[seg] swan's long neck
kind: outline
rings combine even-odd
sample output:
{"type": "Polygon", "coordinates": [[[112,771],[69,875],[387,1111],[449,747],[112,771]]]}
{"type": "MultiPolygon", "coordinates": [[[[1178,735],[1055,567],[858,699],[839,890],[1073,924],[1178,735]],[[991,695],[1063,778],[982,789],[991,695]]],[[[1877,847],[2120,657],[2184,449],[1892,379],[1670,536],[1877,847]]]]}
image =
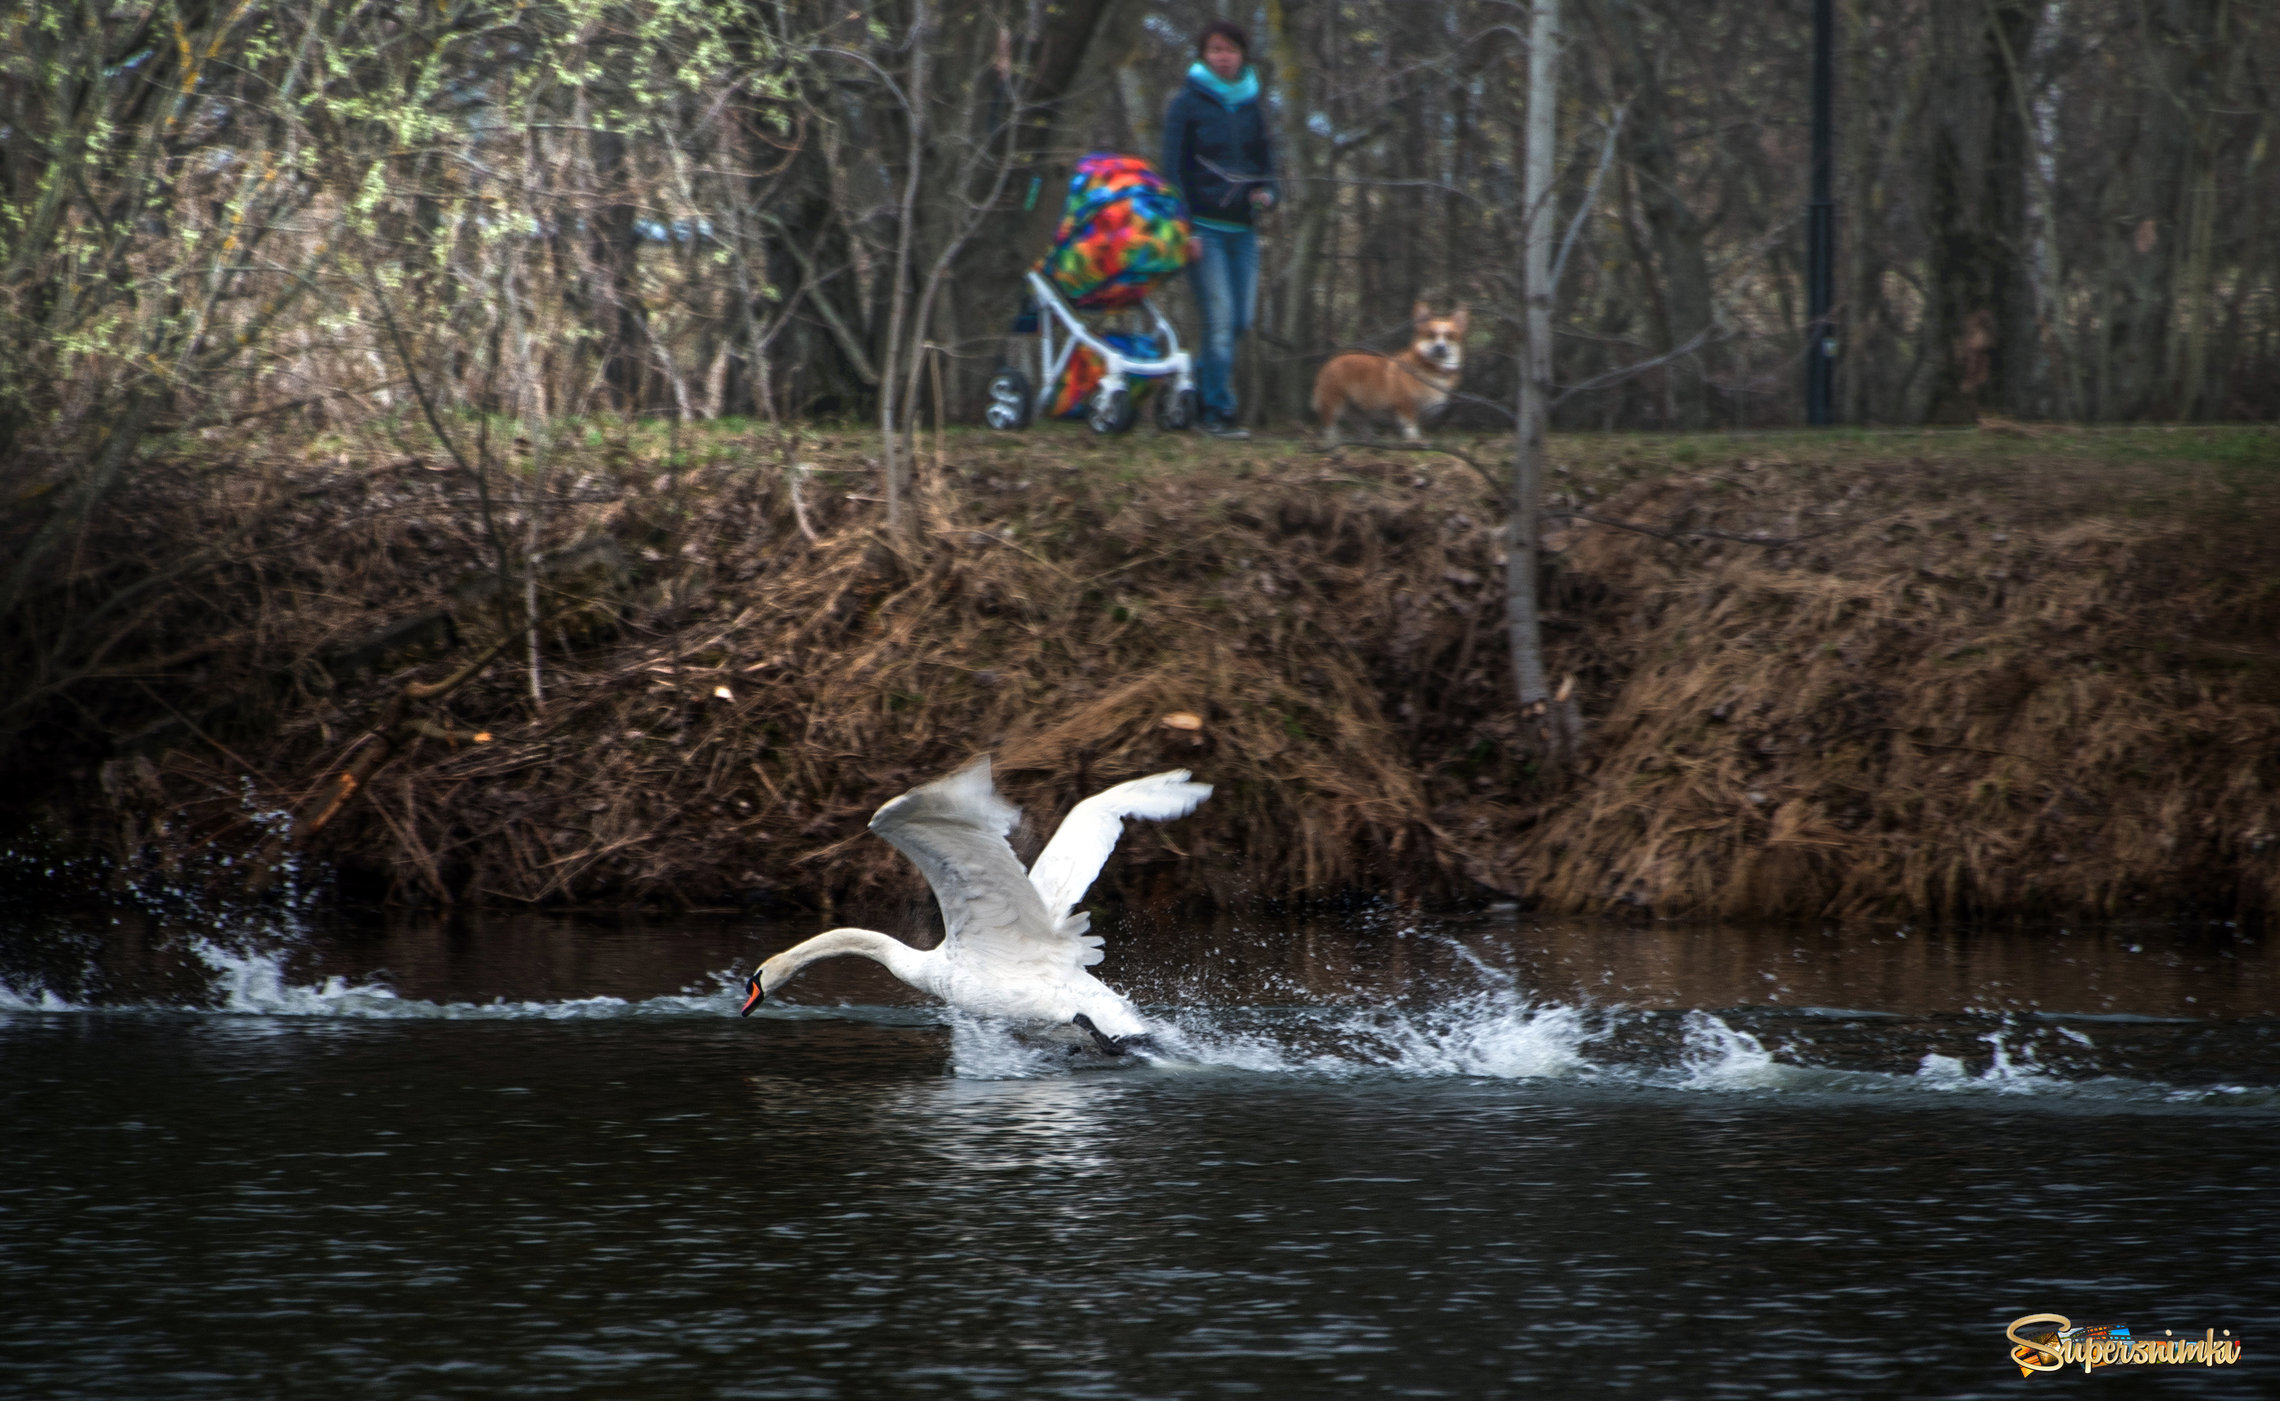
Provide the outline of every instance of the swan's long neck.
{"type": "Polygon", "coordinates": [[[812,962],[833,956],[860,955],[881,963],[901,981],[924,990],[931,990],[928,974],[932,966],[931,951],[918,950],[881,932],[844,926],[821,933],[771,957],[761,967],[765,985],[771,988],[779,986],[812,962]]]}

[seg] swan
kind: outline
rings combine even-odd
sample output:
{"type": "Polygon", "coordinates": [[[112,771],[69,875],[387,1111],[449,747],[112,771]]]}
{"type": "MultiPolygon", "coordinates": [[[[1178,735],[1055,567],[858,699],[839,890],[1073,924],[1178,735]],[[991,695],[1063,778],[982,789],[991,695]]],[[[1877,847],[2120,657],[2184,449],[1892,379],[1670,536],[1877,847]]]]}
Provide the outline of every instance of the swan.
{"type": "Polygon", "coordinates": [[[880,807],[867,826],[920,868],[940,904],[946,933],[938,946],[922,950],[879,931],[842,926],[817,935],[767,959],[747,978],[744,1017],[809,963],[832,956],[859,955],[878,961],[901,981],[969,1014],[1032,1026],[1075,1027],[1107,1054],[1122,1055],[1148,1039],[1151,1029],[1130,1001],[1086,971],[1103,958],[1101,937],[1088,933],[1090,914],[1073,909],[1113,851],[1126,818],[1168,820],[1186,815],[1214,791],[1184,770],[1167,771],[1112,786],[1076,804],[1026,874],[1006,840],[1021,814],[994,789],[990,759],[985,755],[953,773],[908,791],[880,807]]]}

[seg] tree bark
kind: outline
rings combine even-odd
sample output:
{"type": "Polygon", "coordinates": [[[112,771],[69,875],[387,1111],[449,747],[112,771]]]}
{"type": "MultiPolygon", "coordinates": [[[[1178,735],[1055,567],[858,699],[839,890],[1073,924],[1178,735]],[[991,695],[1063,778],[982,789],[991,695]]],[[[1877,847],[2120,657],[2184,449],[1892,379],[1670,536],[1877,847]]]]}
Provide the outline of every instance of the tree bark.
{"type": "Polygon", "coordinates": [[[1549,687],[1543,658],[1539,598],[1541,488],[1552,383],[1551,324],[1552,303],[1551,262],[1557,231],[1555,192],[1559,0],[1535,0],[1530,25],[1529,90],[1524,128],[1523,193],[1524,237],[1520,284],[1524,302],[1525,339],[1519,380],[1514,467],[1506,529],[1506,600],[1508,636],[1516,698],[1524,724],[1535,726],[1536,749],[1550,767],[1563,768],[1572,755],[1577,736],[1571,700],[1563,694],[1556,702],[1549,687]]]}
{"type": "Polygon", "coordinates": [[[1883,204],[1883,188],[1873,161],[1874,143],[1867,97],[1872,90],[1869,79],[1869,44],[1862,0],[1843,0],[1839,17],[1843,27],[1841,92],[1851,98],[1838,165],[1839,207],[1850,215],[1839,229],[1842,265],[1836,322],[1842,345],[1838,366],[1837,404],[1841,422],[1860,425],[1875,421],[1870,394],[1872,368],[1883,361],[1879,336],[1870,329],[1882,319],[1879,291],[1882,270],[1871,251],[1870,234],[1883,204]]]}
{"type": "Polygon", "coordinates": [[[620,411],[631,415],[644,409],[648,353],[645,318],[636,283],[639,238],[628,176],[624,134],[600,129],[597,123],[588,140],[598,207],[593,212],[590,255],[600,275],[599,294],[591,298],[603,347],[603,377],[620,411]]]}
{"type": "Polygon", "coordinates": [[[910,490],[908,466],[900,450],[897,372],[909,295],[917,192],[926,163],[926,81],[930,58],[927,46],[931,16],[931,0],[916,0],[910,31],[911,61],[907,83],[907,166],[900,206],[895,257],[890,270],[890,305],[885,342],[880,354],[879,415],[882,436],[881,459],[886,482],[888,531],[897,535],[908,534],[911,511],[906,499],[910,490]]]}
{"type": "Polygon", "coordinates": [[[1310,399],[1312,357],[1323,350],[1317,295],[1326,227],[1335,203],[1325,161],[1331,143],[1313,134],[1306,125],[1313,101],[1313,83],[1299,38],[1299,27],[1306,16],[1306,0],[1268,0],[1269,38],[1285,116],[1280,157],[1286,164],[1289,176],[1281,183],[1284,212],[1279,226],[1287,232],[1286,272],[1277,291],[1275,328],[1289,340],[1282,383],[1274,399],[1281,411],[1295,418],[1303,415],[1310,399]]]}
{"type": "Polygon", "coordinates": [[[1968,422],[1985,410],[2019,411],[2037,338],[2024,249],[2027,244],[2027,144],[2015,69],[2005,56],[2027,53],[2037,18],[2036,8],[2024,0],[1989,0],[1983,5],[1934,5],[1931,42],[1941,55],[1926,157],[1931,246],[1928,267],[1932,299],[1926,309],[1924,333],[1938,366],[1927,416],[1935,421],[1968,422]]]}
{"type": "MultiPolygon", "coordinates": [[[[1659,72],[1630,0],[1601,0],[1600,13],[1611,64],[1631,103],[1623,143],[1635,174],[1638,206],[1652,245],[1661,294],[1654,303],[1662,311],[1658,350],[1665,354],[1696,337],[1710,324],[1713,312],[1705,226],[1685,197],[1670,113],[1659,72]]],[[[1689,429],[1703,427],[1709,414],[1706,378],[1695,368],[1675,363],[1665,370],[1676,421],[1662,426],[1689,429]]]]}
{"type": "Polygon", "coordinates": [[[2180,256],[2186,243],[2181,217],[2189,211],[2196,154],[2191,107],[2206,100],[2203,50],[2224,0],[2145,0],[2139,12],[2141,26],[2132,58],[2143,62],[2135,98],[2140,117],[2132,144],[2110,187],[2116,192],[2101,223],[2108,231],[2107,316],[2101,370],[2099,417],[2128,418],[2175,411],[2175,386],[2167,373],[2176,329],[2175,304],[2180,256]]]}

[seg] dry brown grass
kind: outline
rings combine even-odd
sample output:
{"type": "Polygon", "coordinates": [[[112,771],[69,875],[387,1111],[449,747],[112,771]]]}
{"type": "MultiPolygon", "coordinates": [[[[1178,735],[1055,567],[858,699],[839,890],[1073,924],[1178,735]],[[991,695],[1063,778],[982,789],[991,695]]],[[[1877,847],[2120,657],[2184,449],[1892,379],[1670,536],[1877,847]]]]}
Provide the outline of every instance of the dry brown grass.
{"type": "Polygon", "coordinates": [[[1827,531],[1788,549],[1650,547],[1597,528],[1576,537],[1562,564],[1631,602],[1615,668],[1623,677],[1597,720],[1598,765],[1573,802],[1558,805],[1527,845],[1542,900],[1567,909],[1619,904],[1748,915],[2119,913],[2152,907],[2269,908],[2280,882],[2280,544],[2271,536],[2280,454],[2269,435],[2213,462],[2187,451],[2133,462],[2122,435],[2063,454],[1833,459],[1791,450],[1736,454],[1715,473],[1639,483],[1610,502],[1610,514],[1790,534],[1827,531]]]}
{"type": "MultiPolygon", "coordinates": [[[[1190,767],[1219,791],[1193,819],[1134,832],[1110,873],[1119,893],[1237,903],[1358,891],[1423,902],[1507,891],[1555,908],[1770,914],[2113,912],[2181,906],[2263,910],[2280,890],[2280,700],[2273,438],[2239,431],[2169,443],[2151,433],[1562,440],[1557,502],[1675,538],[1576,522],[1559,532],[1546,624],[1555,669],[1578,676],[1592,735],[1583,772],[1554,787],[1524,761],[1509,704],[1493,510],[1476,478],[1439,458],[1137,435],[1108,443],[1056,426],[1013,437],[951,434],[921,545],[899,550],[880,532],[866,437],[832,432],[801,441],[814,543],[796,527],[779,446],[764,430],[709,430],[669,464],[661,435],[618,436],[557,469],[553,537],[617,539],[632,578],[549,644],[542,707],[503,663],[451,698],[436,727],[489,742],[420,739],[317,839],[359,887],[436,900],[729,902],[761,893],[811,903],[909,899],[916,880],[862,824],[884,798],[986,749],[1038,830],[1087,790],[1157,768],[1190,767]],[[1774,549],[1718,536],[1795,538],[1774,549]]],[[[467,509],[411,470],[312,453],[301,468],[402,482],[399,506],[331,534],[330,583],[268,606],[268,667],[449,596],[442,561],[477,557],[467,509]]],[[[253,736],[171,737],[154,765],[176,842],[249,841],[236,776],[253,765],[260,799],[308,802],[398,678],[377,676],[293,698],[253,736]]]]}
{"type": "Polygon", "coordinates": [[[448,793],[466,837],[422,840],[425,887],[521,901],[617,895],[704,902],[753,888],[838,897],[908,880],[896,856],[861,834],[870,809],[907,786],[984,750],[996,753],[1002,784],[1047,820],[1099,785],[1170,766],[1195,768],[1219,786],[1207,821],[1138,834],[1119,865],[1127,889],[1198,891],[1231,903],[1258,893],[1324,894],[1358,883],[1373,866],[1407,896],[1436,873],[1424,788],[1380,707],[1379,642],[1405,608],[1394,587],[1469,533],[1349,486],[1324,493],[1322,468],[1223,459],[1124,478],[1104,452],[1076,470],[1054,465],[1083,440],[1064,437],[1041,452],[990,443],[921,548],[893,549],[864,502],[815,501],[822,539],[812,546],[788,527],[780,478],[727,464],[681,486],[692,502],[675,556],[709,561],[669,590],[691,615],[598,668],[558,676],[546,708],[476,749],[423,755],[394,780],[415,813],[401,835],[442,824],[417,810],[422,795],[448,793]],[[757,519],[776,527],[757,536],[726,522],[757,519]],[[1201,720],[1194,730],[1165,724],[1178,713],[1201,720]]]}

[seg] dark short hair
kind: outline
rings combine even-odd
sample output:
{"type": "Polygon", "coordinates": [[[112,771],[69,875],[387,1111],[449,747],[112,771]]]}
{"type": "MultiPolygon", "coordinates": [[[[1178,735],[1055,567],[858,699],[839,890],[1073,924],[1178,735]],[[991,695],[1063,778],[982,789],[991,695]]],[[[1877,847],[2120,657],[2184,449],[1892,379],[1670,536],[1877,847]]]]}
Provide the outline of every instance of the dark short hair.
{"type": "Polygon", "coordinates": [[[1215,36],[1225,38],[1241,51],[1247,62],[1250,58],[1252,50],[1250,37],[1246,29],[1238,23],[1222,20],[1206,26],[1198,35],[1195,42],[1196,55],[1200,60],[1209,41],[1215,36]]]}

